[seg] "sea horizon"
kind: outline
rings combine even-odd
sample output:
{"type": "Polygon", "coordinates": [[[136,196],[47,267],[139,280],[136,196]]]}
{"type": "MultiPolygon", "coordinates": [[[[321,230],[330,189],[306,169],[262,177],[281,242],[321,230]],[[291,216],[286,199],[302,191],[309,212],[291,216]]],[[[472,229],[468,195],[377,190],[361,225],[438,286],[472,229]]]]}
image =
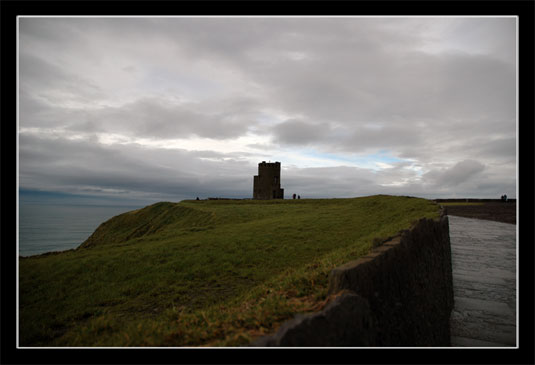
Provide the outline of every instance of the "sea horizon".
{"type": "Polygon", "coordinates": [[[82,204],[73,202],[48,201],[50,202],[23,202],[19,203],[18,248],[18,256],[27,257],[57,251],[64,251],[77,248],[81,244],[104,222],[117,215],[143,207],[145,205],[110,204],[86,203],[82,204]]]}

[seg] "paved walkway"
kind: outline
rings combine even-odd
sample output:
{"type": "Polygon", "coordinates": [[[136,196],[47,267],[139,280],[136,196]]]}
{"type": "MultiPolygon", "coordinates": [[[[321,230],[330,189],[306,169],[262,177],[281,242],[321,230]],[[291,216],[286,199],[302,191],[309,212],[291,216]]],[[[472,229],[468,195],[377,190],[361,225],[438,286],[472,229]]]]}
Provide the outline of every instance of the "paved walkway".
{"type": "Polygon", "coordinates": [[[505,347],[516,346],[516,225],[491,221],[449,216],[450,236],[452,255],[453,281],[455,306],[450,319],[451,327],[451,338],[452,346],[461,347],[505,347]]]}

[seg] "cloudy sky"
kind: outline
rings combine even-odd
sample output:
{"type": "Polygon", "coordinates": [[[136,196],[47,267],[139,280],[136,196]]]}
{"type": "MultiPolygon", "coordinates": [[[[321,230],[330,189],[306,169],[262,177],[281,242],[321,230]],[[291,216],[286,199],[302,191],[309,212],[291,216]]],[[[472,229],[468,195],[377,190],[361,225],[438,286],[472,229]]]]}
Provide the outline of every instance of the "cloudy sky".
{"type": "Polygon", "coordinates": [[[459,17],[303,17],[275,18],[255,17],[45,18],[19,17],[19,186],[24,192],[38,191],[152,201],[215,197],[250,197],[259,161],[281,161],[281,181],[287,198],[296,192],[303,197],[351,197],[378,194],[410,195],[428,198],[454,197],[499,198],[503,193],[516,198],[516,17],[481,18],[459,17]]]}

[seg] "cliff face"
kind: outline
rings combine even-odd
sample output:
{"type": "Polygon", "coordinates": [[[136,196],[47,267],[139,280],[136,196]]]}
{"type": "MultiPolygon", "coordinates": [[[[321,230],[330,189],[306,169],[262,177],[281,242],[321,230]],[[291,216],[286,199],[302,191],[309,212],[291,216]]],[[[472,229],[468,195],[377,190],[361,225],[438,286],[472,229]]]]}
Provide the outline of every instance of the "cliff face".
{"type": "Polygon", "coordinates": [[[450,346],[450,332],[449,319],[453,304],[453,292],[448,217],[443,215],[437,220],[421,219],[413,227],[371,251],[368,255],[332,270],[329,279],[329,292],[333,298],[330,304],[320,312],[296,317],[282,326],[276,334],[256,340],[251,346],[386,346],[391,347],[450,346]]]}

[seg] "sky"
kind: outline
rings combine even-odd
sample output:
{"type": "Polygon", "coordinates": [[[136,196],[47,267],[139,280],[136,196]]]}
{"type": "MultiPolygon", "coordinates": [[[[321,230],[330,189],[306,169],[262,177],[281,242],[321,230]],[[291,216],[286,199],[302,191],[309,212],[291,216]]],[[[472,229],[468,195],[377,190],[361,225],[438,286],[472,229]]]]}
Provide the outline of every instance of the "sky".
{"type": "Polygon", "coordinates": [[[516,17],[20,17],[18,35],[18,141],[19,187],[21,191],[50,196],[69,195],[101,200],[154,202],[213,197],[252,198],[253,177],[261,161],[282,162],[281,185],[288,199],[294,192],[304,198],[345,198],[379,194],[406,195],[427,198],[498,198],[503,194],[516,198],[517,164],[517,46],[516,17]]]}

